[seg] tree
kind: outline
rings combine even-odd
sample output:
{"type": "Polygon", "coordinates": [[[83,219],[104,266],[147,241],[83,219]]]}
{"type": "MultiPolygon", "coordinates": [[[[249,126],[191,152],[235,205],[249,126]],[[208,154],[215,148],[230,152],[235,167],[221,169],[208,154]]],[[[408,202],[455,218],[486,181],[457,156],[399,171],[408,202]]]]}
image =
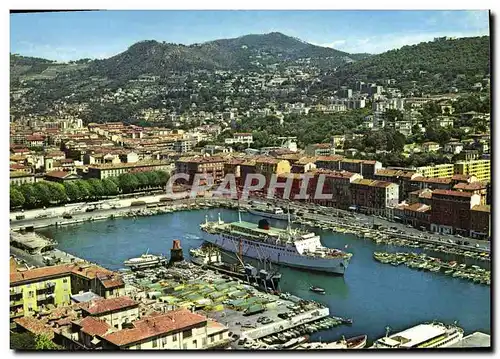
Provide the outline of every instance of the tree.
{"type": "Polygon", "coordinates": [[[160,182],[160,175],[156,172],[158,171],[149,171],[144,173],[147,176],[149,185],[154,187],[159,186],[160,182]]]}
{"type": "Polygon", "coordinates": [[[71,202],[76,202],[81,200],[82,196],[82,192],[79,187],[77,183],[74,182],[76,181],[68,181],[63,183],[67,196],[71,202]]]}
{"type": "Polygon", "coordinates": [[[20,191],[25,199],[25,206],[29,208],[36,208],[39,204],[39,197],[37,196],[37,192],[33,184],[31,184],[25,183],[27,184],[22,184],[19,188],[20,191]]]}
{"type": "Polygon", "coordinates": [[[11,332],[10,335],[10,348],[14,350],[35,350],[36,348],[36,339],[34,335],[29,332],[19,333],[11,332]]]}
{"type": "Polygon", "coordinates": [[[80,192],[80,199],[83,200],[87,199],[88,198],[92,195],[92,188],[88,182],[84,180],[76,180],[75,183],[77,185],[80,192]]]}
{"type": "Polygon", "coordinates": [[[67,200],[67,196],[64,185],[59,183],[50,182],[46,182],[47,187],[49,191],[50,191],[52,195],[51,198],[51,202],[60,203],[65,203],[67,200]]]}
{"type": "Polygon", "coordinates": [[[90,186],[92,189],[91,191],[92,195],[91,195],[94,199],[98,199],[104,196],[105,194],[105,189],[100,179],[93,178],[88,181],[88,182],[90,186]]]}
{"type": "Polygon", "coordinates": [[[45,334],[41,334],[41,335],[36,336],[35,343],[35,349],[38,350],[60,350],[61,348],[50,340],[45,334]]]}
{"type": "Polygon", "coordinates": [[[170,177],[168,173],[163,171],[157,171],[157,174],[159,178],[159,182],[158,185],[162,186],[166,185],[170,177]]]}
{"type": "Polygon", "coordinates": [[[52,200],[52,194],[47,183],[43,182],[38,182],[33,185],[33,186],[35,190],[35,195],[39,204],[42,206],[48,206],[51,204],[52,200]]]}
{"type": "Polygon", "coordinates": [[[135,190],[139,187],[139,182],[137,178],[132,174],[128,173],[124,173],[119,176],[119,179],[120,187],[125,193],[129,193],[134,191],[135,190]]]}
{"type": "Polygon", "coordinates": [[[103,190],[104,188],[104,194],[107,196],[111,196],[115,195],[119,193],[119,189],[116,183],[110,178],[105,178],[107,179],[102,180],[103,190]]]}
{"type": "Polygon", "coordinates": [[[149,183],[149,181],[147,175],[144,174],[146,173],[140,172],[134,174],[137,180],[138,180],[139,186],[141,188],[147,187],[149,183]]]}
{"type": "Polygon", "coordinates": [[[23,195],[19,189],[11,185],[10,190],[10,207],[13,208],[22,207],[25,203],[25,199],[23,195]]]}

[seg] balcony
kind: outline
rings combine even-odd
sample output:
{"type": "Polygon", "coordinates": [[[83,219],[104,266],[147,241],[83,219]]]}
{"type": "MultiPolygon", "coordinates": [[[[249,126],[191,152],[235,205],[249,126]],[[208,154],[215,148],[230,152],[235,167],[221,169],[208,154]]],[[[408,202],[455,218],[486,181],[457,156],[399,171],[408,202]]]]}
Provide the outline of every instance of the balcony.
{"type": "Polygon", "coordinates": [[[23,305],[24,303],[23,299],[21,298],[17,300],[10,300],[10,307],[14,307],[16,306],[23,305]]]}
{"type": "Polygon", "coordinates": [[[11,311],[10,314],[10,319],[14,319],[16,318],[23,317],[24,315],[24,311],[22,310],[18,311],[11,311]]]}

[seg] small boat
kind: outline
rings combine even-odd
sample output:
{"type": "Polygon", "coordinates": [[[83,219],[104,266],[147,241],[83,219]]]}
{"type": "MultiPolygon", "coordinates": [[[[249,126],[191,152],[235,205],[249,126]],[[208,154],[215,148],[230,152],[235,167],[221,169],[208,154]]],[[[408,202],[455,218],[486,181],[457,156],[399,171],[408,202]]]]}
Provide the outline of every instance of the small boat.
{"type": "Polygon", "coordinates": [[[349,318],[342,318],[341,320],[342,324],[352,325],[353,324],[353,320],[349,318]]]}
{"type": "Polygon", "coordinates": [[[324,289],[319,287],[312,286],[308,289],[313,292],[321,294],[325,294],[325,290],[324,289]]]}

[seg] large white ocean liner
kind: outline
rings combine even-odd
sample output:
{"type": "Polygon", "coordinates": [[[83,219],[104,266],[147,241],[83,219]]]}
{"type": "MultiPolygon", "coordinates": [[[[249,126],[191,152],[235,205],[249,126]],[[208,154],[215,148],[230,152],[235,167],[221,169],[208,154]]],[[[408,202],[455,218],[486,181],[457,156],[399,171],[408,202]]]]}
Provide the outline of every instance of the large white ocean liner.
{"type": "Polygon", "coordinates": [[[290,222],[287,229],[271,228],[266,220],[261,220],[258,224],[242,221],[227,223],[222,221],[219,214],[218,221],[209,222],[207,218],[200,226],[204,234],[204,239],[218,247],[230,252],[237,253],[244,256],[261,260],[265,259],[271,262],[298,268],[317,271],[344,274],[352,254],[336,249],[324,247],[321,243],[319,236],[314,233],[290,228],[290,222]]]}

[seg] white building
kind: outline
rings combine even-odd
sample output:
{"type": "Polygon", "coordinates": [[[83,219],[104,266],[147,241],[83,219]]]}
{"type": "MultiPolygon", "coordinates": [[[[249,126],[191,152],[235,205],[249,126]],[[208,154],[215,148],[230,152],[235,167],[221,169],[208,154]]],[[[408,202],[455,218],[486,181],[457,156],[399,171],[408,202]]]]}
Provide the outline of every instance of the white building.
{"type": "Polygon", "coordinates": [[[229,138],[225,139],[225,143],[228,144],[241,143],[245,144],[249,144],[253,143],[253,137],[252,133],[234,133],[232,138],[229,138]]]}

